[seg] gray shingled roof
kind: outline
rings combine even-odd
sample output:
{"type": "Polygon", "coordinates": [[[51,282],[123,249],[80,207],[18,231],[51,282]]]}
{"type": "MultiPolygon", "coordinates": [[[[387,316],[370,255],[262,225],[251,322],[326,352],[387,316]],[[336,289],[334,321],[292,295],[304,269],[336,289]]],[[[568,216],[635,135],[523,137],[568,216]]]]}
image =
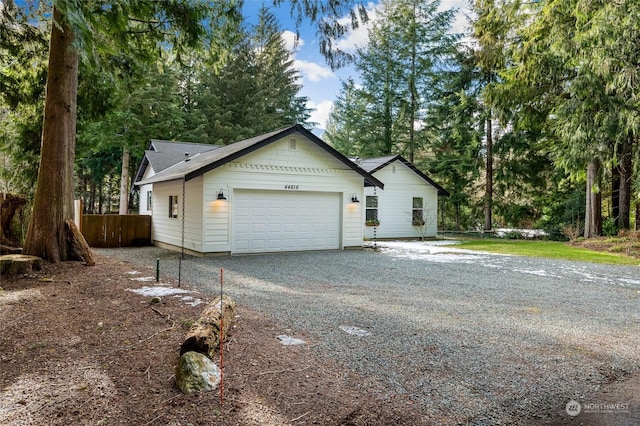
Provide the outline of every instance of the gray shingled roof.
{"type": "Polygon", "coordinates": [[[284,137],[294,132],[300,132],[307,138],[330,153],[344,164],[364,177],[366,181],[383,189],[384,184],[320,139],[301,125],[296,125],[291,127],[281,129],[211,150],[196,154],[182,161],[159,172],[155,175],[143,181],[138,181],[135,185],[140,185],[173,180],[183,179],[187,181],[256,150],[284,137]]]}
{"type": "Polygon", "coordinates": [[[148,150],[145,150],[145,154],[139,167],[134,180],[136,182],[142,179],[147,165],[151,165],[155,173],[157,173],[167,168],[184,160],[187,154],[191,155],[219,148],[220,145],[203,144],[186,142],[171,141],[152,139],[148,150]]]}
{"type": "Polygon", "coordinates": [[[184,160],[187,155],[191,156],[195,154],[204,152],[222,147],[218,145],[203,144],[184,142],[177,142],[153,139],[150,146],[155,149],[144,151],[151,165],[156,173],[161,171],[184,160]]]}
{"type": "Polygon", "coordinates": [[[368,172],[372,173],[397,158],[397,156],[393,155],[392,156],[388,156],[373,158],[363,159],[365,158],[356,159],[355,162],[361,167],[368,172]]]}

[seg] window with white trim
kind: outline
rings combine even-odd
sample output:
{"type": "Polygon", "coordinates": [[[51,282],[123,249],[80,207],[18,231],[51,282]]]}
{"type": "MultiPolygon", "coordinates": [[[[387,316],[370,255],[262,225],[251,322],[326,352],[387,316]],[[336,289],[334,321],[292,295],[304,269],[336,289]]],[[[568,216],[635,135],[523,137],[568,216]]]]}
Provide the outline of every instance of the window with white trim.
{"type": "Polygon", "coordinates": [[[412,226],[421,226],[425,224],[423,213],[424,213],[424,206],[422,197],[412,197],[412,226]]]}
{"type": "Polygon", "coordinates": [[[146,210],[151,211],[152,209],[152,191],[147,191],[146,204],[146,210]]]}
{"type": "Polygon", "coordinates": [[[178,216],[178,196],[176,195],[171,195],[173,196],[169,196],[169,218],[177,218],[178,216]]]}
{"type": "Polygon", "coordinates": [[[366,196],[365,203],[365,223],[369,224],[373,224],[374,222],[378,222],[378,196],[366,196]]]}

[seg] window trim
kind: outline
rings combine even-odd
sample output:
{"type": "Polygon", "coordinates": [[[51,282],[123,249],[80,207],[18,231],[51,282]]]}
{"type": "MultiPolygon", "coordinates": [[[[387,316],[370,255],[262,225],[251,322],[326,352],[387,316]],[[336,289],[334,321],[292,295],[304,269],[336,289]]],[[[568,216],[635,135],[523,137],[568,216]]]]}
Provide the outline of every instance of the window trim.
{"type": "Polygon", "coordinates": [[[168,215],[170,219],[177,219],[178,217],[179,199],[177,195],[170,195],[169,198],[169,210],[168,215]]]}
{"type": "Polygon", "coordinates": [[[379,214],[378,216],[379,208],[379,199],[377,195],[366,195],[365,198],[365,224],[374,223],[379,223],[379,214]]]}
{"type": "Polygon", "coordinates": [[[152,211],[153,207],[153,201],[152,190],[148,190],[150,191],[147,191],[146,202],[146,210],[148,211],[152,211]]]}
{"type": "Polygon", "coordinates": [[[422,226],[425,224],[424,215],[424,197],[412,197],[412,226],[422,226]],[[419,201],[420,207],[416,207],[418,199],[419,201]]]}

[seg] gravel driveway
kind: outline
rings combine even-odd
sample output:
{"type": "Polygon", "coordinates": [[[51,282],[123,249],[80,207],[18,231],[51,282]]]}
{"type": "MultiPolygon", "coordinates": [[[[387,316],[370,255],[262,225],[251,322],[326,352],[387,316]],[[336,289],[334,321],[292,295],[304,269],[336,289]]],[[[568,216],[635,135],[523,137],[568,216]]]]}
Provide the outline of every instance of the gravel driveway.
{"type": "MultiPolygon", "coordinates": [[[[571,399],[583,404],[603,402],[590,399],[602,385],[640,371],[640,268],[611,266],[464,251],[434,243],[378,243],[379,251],[367,250],[196,258],[188,256],[182,263],[182,281],[207,292],[219,293],[220,268],[224,268],[225,292],[240,302],[274,317],[283,327],[282,333],[307,338],[316,350],[344,367],[360,373],[369,383],[384,384],[389,398],[400,395],[418,400],[427,413],[426,422],[457,424],[539,423],[568,416],[565,409],[571,399]],[[368,335],[348,334],[355,327],[368,335]]],[[[155,258],[161,258],[161,273],[177,276],[179,254],[154,248],[96,250],[100,253],[155,267],[155,258]]],[[[630,416],[640,420],[640,406],[629,406],[630,416]]]]}

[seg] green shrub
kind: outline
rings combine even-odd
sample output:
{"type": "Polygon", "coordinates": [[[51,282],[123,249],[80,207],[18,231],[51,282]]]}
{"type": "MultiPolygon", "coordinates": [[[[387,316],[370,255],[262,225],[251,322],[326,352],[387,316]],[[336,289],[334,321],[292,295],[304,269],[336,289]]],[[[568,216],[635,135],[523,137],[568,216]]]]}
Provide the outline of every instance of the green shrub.
{"type": "Polygon", "coordinates": [[[504,234],[504,238],[511,239],[511,240],[524,239],[524,238],[523,234],[519,231],[515,230],[510,230],[512,231],[509,231],[504,234]]]}
{"type": "Polygon", "coordinates": [[[602,229],[602,235],[605,236],[617,236],[618,232],[618,230],[616,226],[615,221],[613,218],[606,218],[603,220],[602,229]]]}

